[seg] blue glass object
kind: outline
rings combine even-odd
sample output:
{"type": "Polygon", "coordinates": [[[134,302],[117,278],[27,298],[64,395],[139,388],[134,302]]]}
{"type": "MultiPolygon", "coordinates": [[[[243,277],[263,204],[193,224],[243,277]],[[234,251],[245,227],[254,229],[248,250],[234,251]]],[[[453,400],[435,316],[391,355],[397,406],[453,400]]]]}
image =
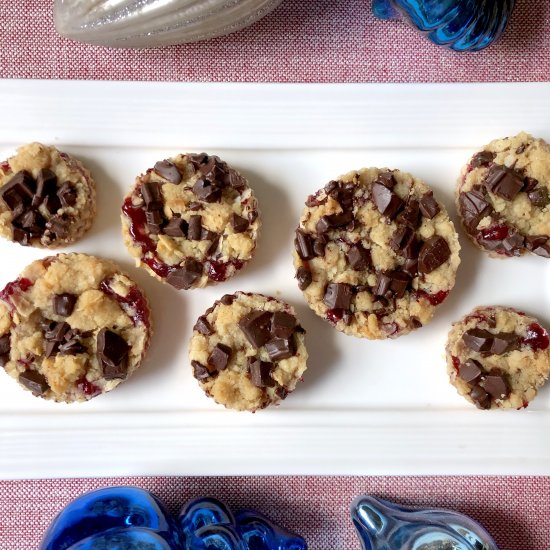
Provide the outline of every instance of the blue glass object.
{"type": "Polygon", "coordinates": [[[373,0],[373,13],[381,19],[394,19],[402,17],[408,21],[422,32],[435,44],[446,46],[458,51],[473,50],[480,50],[488,46],[500,36],[506,27],[509,18],[514,8],[515,0],[373,0]]]}
{"type": "Polygon", "coordinates": [[[370,496],[365,495],[356,499],[351,508],[352,520],[362,544],[362,550],[498,550],[497,545],[487,531],[479,524],[467,516],[454,511],[439,509],[418,509],[402,506],[370,496]]]}
{"type": "Polygon", "coordinates": [[[67,505],[53,521],[43,537],[39,550],[308,550],[305,541],[300,537],[292,534],[271,523],[265,516],[253,511],[244,511],[234,516],[222,502],[211,498],[204,498],[191,501],[183,507],[177,521],[167,512],[160,500],[148,491],[132,487],[112,487],[94,491],[79,497],[67,505]]]}

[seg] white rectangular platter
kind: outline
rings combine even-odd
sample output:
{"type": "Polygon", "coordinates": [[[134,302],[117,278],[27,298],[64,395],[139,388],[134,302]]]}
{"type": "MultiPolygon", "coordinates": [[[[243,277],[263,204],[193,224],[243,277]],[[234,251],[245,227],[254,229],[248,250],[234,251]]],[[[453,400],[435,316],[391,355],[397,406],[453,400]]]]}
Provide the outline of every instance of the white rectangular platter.
{"type": "MultiPolygon", "coordinates": [[[[550,84],[438,85],[289,85],[23,81],[0,81],[0,158],[8,158],[19,144],[35,140],[53,144],[85,161],[98,181],[98,216],[91,233],[71,249],[116,259],[144,288],[152,303],[156,329],[152,347],[140,371],[116,390],[84,404],[63,405],[43,401],[20,389],[5,373],[0,372],[0,476],[4,478],[176,474],[550,474],[550,383],[526,410],[509,412],[479,411],[459,397],[447,379],[443,354],[446,335],[452,322],[479,304],[506,304],[526,310],[550,327],[550,262],[536,256],[499,261],[486,258],[461,235],[462,261],[455,289],[428,326],[395,341],[371,342],[341,335],[307,309],[293,277],[291,254],[294,229],[306,196],[342,173],[370,165],[394,167],[417,174],[432,186],[453,216],[453,189],[460,167],[476,149],[494,138],[514,134],[523,129],[550,141],[550,84]],[[119,209],[124,195],[138,175],[159,160],[181,152],[204,151],[221,156],[247,176],[260,201],[264,227],[257,256],[247,268],[228,282],[206,289],[180,293],[135,268],[120,239],[119,209]],[[206,398],[193,379],[187,357],[187,344],[195,319],[221,295],[237,290],[257,291],[278,296],[294,304],[308,333],[309,367],[302,384],[280,407],[254,414],[229,412],[206,398]]],[[[0,242],[0,286],[14,279],[25,265],[46,252],[0,242]]]]}

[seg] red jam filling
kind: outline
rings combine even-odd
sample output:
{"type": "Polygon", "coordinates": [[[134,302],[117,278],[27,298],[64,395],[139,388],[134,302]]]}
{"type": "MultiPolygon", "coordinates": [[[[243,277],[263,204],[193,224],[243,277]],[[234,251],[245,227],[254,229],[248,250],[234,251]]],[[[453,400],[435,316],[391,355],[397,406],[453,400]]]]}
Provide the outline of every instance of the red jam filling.
{"type": "Polygon", "coordinates": [[[482,239],[490,241],[500,241],[506,239],[509,234],[509,227],[505,225],[498,225],[483,229],[479,232],[482,239]]]}
{"type": "Polygon", "coordinates": [[[436,306],[442,303],[449,295],[449,291],[440,291],[434,294],[429,294],[423,290],[419,289],[415,291],[415,295],[419,298],[423,298],[427,300],[432,306],[436,306]]]}
{"type": "Polygon", "coordinates": [[[10,299],[14,294],[19,293],[25,292],[33,286],[33,282],[26,278],[20,278],[8,283],[2,291],[0,291],[0,299],[10,305],[13,310],[14,306],[10,299]]]}
{"type": "Polygon", "coordinates": [[[460,366],[460,361],[458,357],[456,356],[452,356],[452,363],[454,370],[458,373],[460,366]]]}
{"type": "Polygon", "coordinates": [[[236,270],[240,270],[243,266],[243,262],[239,260],[233,260],[229,262],[223,262],[212,260],[207,262],[206,268],[209,279],[217,282],[221,282],[226,280],[228,276],[227,270],[230,265],[234,266],[236,270]]]}
{"type": "Polygon", "coordinates": [[[530,346],[533,351],[542,350],[547,349],[550,344],[550,339],[548,334],[546,330],[542,327],[536,323],[532,323],[528,328],[526,337],[522,339],[522,344],[530,346]]]}
{"type": "Polygon", "coordinates": [[[344,310],[345,309],[338,308],[336,309],[331,309],[326,312],[326,317],[328,321],[334,324],[335,324],[343,318],[344,310]]]}
{"type": "Polygon", "coordinates": [[[76,383],[78,389],[88,396],[95,396],[101,393],[101,389],[97,386],[90,382],[84,377],[78,379],[76,383]]]}
{"type": "Polygon", "coordinates": [[[139,322],[148,327],[150,314],[147,303],[143,295],[136,286],[132,287],[126,296],[121,296],[112,290],[109,284],[110,280],[106,279],[100,283],[100,290],[120,303],[132,319],[134,326],[136,326],[139,322]]]}
{"type": "Polygon", "coordinates": [[[11,168],[8,161],[3,161],[5,162],[0,163],[0,168],[4,173],[8,173],[11,169],[11,168]]]}

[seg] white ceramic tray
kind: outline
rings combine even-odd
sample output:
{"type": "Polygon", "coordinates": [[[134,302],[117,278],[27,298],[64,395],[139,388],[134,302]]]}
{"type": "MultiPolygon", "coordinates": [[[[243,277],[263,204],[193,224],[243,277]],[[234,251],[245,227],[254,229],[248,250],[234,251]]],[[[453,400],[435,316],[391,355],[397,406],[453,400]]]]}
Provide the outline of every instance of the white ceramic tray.
{"type": "MultiPolygon", "coordinates": [[[[396,341],[378,342],[356,340],[338,333],[308,310],[293,278],[291,255],[293,231],[306,196],[343,172],[370,165],[398,167],[426,179],[451,212],[454,182],[462,164],[477,147],[498,136],[511,135],[523,129],[550,140],[550,84],[473,85],[277,85],[0,81],[0,158],[8,157],[19,143],[37,140],[56,145],[81,158],[92,169],[99,186],[99,214],[92,232],[72,249],[114,258],[142,284],[153,304],[156,332],[148,358],[138,374],[117,389],[88,403],[68,406],[43,401],[20,389],[6,374],[0,372],[0,476],[4,478],[162,474],[550,474],[550,384],[526,410],[505,413],[478,411],[459,397],[447,380],[442,350],[450,324],[477,304],[506,304],[526,310],[550,327],[550,261],[535,257],[499,261],[486,258],[461,236],[463,251],[457,286],[429,326],[396,341]],[[118,205],[135,176],[161,159],[180,151],[204,151],[219,154],[248,176],[262,205],[264,228],[257,257],[241,274],[226,283],[207,289],[180,293],[136,269],[121,243],[118,205]],[[194,320],[218,297],[238,289],[271,293],[294,303],[306,330],[311,358],[304,382],[279,408],[253,414],[228,412],[205,397],[192,377],[185,352],[194,320]]],[[[1,241],[0,285],[13,279],[28,262],[45,253],[1,241]]]]}

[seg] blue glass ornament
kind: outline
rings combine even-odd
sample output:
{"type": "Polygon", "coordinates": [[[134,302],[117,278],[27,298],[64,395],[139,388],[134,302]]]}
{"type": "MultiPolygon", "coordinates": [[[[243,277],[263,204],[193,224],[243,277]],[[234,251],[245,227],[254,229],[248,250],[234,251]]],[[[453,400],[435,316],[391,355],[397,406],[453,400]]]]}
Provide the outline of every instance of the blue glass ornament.
{"type": "Polygon", "coordinates": [[[487,531],[479,524],[464,514],[444,509],[420,509],[402,506],[370,496],[365,495],[356,499],[351,508],[352,519],[364,550],[498,550],[497,545],[487,531]]]}
{"type": "Polygon", "coordinates": [[[468,50],[473,51],[485,48],[497,39],[505,29],[510,16],[514,8],[515,0],[373,0],[373,11],[376,16],[382,19],[393,19],[403,17],[427,36],[435,44],[446,46],[458,51],[468,50]]]}

